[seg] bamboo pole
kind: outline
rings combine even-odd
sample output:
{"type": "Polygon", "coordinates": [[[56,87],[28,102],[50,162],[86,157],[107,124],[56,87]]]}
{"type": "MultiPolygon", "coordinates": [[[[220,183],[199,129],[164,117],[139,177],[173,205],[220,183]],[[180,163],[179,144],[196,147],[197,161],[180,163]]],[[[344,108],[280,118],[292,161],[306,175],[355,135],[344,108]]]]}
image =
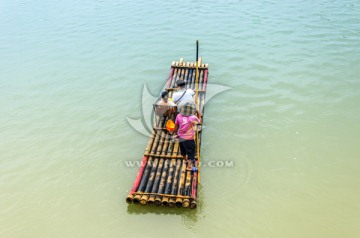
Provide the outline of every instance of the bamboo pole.
{"type": "MultiPolygon", "coordinates": [[[[170,164],[170,168],[168,177],[166,182],[165,193],[166,194],[170,194],[171,192],[171,186],[174,174],[175,166],[175,158],[176,158],[179,151],[179,143],[180,142],[176,141],[174,147],[171,157],[172,158],[170,164]]],[[[168,204],[169,200],[169,198],[164,196],[161,202],[165,207],[168,204]]]]}
{"type": "Polygon", "coordinates": [[[170,140],[168,148],[166,154],[167,157],[171,157],[173,148],[174,148],[175,142],[174,140],[170,140]]]}
{"type": "Polygon", "coordinates": [[[170,139],[170,135],[167,133],[165,133],[164,137],[164,141],[163,146],[161,152],[161,156],[166,156],[167,151],[169,146],[170,139]]]}
{"type": "MultiPolygon", "coordinates": [[[[175,159],[171,159],[169,170],[169,172],[166,183],[165,190],[165,194],[171,194],[171,187],[173,179],[175,167],[175,159]]],[[[163,197],[162,200],[162,204],[163,206],[167,206],[169,199],[169,197],[163,197]]]]}
{"type": "Polygon", "coordinates": [[[151,148],[150,154],[156,154],[156,150],[158,146],[160,138],[161,132],[157,131],[156,134],[154,141],[151,148]]]}
{"type": "MultiPolygon", "coordinates": [[[[197,181],[198,173],[195,171],[194,170],[192,181],[192,185],[191,194],[192,200],[190,204],[190,208],[192,209],[195,209],[197,206],[197,184],[198,186],[197,181]]],[[[198,167],[198,165],[196,161],[195,162],[195,166],[198,167]]]]}
{"type": "Polygon", "coordinates": [[[189,69],[188,75],[186,83],[186,89],[192,88],[191,87],[192,77],[193,73],[193,69],[189,69]]]}
{"type": "Polygon", "coordinates": [[[170,87],[173,74],[174,74],[174,69],[175,68],[171,67],[168,78],[166,84],[165,88],[166,87],[170,87]]]}
{"type": "Polygon", "coordinates": [[[195,87],[196,73],[196,69],[193,69],[191,83],[189,88],[192,88],[190,89],[195,90],[194,87],[195,87]]]}
{"type": "MultiPolygon", "coordinates": [[[[165,184],[169,168],[169,164],[170,162],[169,160],[165,160],[165,162],[161,177],[160,182],[160,184],[157,193],[159,194],[163,194],[165,189],[165,184]]],[[[159,206],[160,204],[161,206],[161,198],[160,196],[156,196],[155,201],[155,205],[159,206]]]]}
{"type": "MultiPolygon", "coordinates": [[[[199,48],[198,46],[198,42],[197,40],[196,57],[196,71],[197,75],[196,76],[196,99],[197,111],[200,112],[199,103],[199,91],[198,93],[199,87],[199,78],[198,67],[199,63],[201,66],[201,58],[199,60],[198,55],[199,48]]],[[[198,126],[196,126],[196,144],[197,154],[199,165],[200,163],[200,147],[198,131],[198,126]]],[[[200,172],[199,173],[200,175],[200,172]]],[[[200,182],[200,179],[199,180],[200,182]]]]}
{"type": "Polygon", "coordinates": [[[185,76],[185,70],[187,69],[183,68],[182,67],[181,72],[179,78],[180,79],[182,79],[183,80],[185,76]]]}
{"type": "MultiPolygon", "coordinates": [[[[189,169],[186,173],[185,191],[185,196],[189,196],[190,194],[191,178],[191,172],[189,169]]],[[[190,200],[186,198],[184,199],[183,199],[182,203],[182,207],[187,208],[190,204],[190,200]]]]}
{"type": "Polygon", "coordinates": [[[191,196],[183,196],[177,195],[167,194],[151,193],[139,192],[135,192],[134,195],[147,195],[145,194],[150,195],[165,196],[169,197],[169,198],[173,197],[175,198],[179,197],[184,199],[186,198],[191,199],[191,196]]]}
{"type": "MultiPolygon", "coordinates": [[[[189,70],[189,69],[186,69],[184,77],[184,81],[186,84],[188,80],[189,70]]],[[[188,62],[185,64],[187,65],[190,63],[188,62]]]]}
{"type": "MultiPolygon", "coordinates": [[[[157,158],[156,158],[153,163],[149,178],[148,179],[148,180],[145,191],[143,191],[147,193],[151,192],[151,191],[155,177],[155,174],[156,172],[159,159],[157,158]]],[[[146,205],[149,197],[148,195],[143,195],[140,200],[140,204],[142,205],[146,205]]]]}
{"type": "MultiPolygon", "coordinates": [[[[167,148],[168,138],[169,138],[167,133],[165,132],[163,137],[165,141],[165,142],[160,155],[161,157],[156,173],[155,178],[154,184],[151,190],[153,192],[151,193],[156,193],[156,192],[158,189],[160,181],[162,169],[164,165],[164,157],[166,157],[167,148]]],[[[149,205],[154,205],[155,201],[155,195],[150,195],[148,202],[149,205]]]]}
{"type": "MultiPolygon", "coordinates": [[[[175,67],[173,78],[172,76],[171,83],[169,89],[173,89],[175,86],[176,82],[176,78],[179,70],[176,68],[175,67]]],[[[173,92],[174,91],[169,91],[168,89],[169,93],[169,98],[172,98],[173,92]]]]}
{"type": "MultiPolygon", "coordinates": [[[[150,157],[147,162],[147,163],[143,176],[142,176],[140,184],[137,190],[139,192],[144,192],[145,186],[146,186],[149,174],[152,167],[152,162],[153,158],[151,157],[150,157]]],[[[141,195],[135,195],[133,199],[133,203],[137,205],[140,203],[141,195]]]]}
{"type": "Polygon", "coordinates": [[[206,90],[208,78],[208,69],[205,69],[204,72],[204,78],[203,91],[207,91],[206,90]]]}
{"type": "Polygon", "coordinates": [[[160,119],[159,127],[163,127],[161,128],[165,127],[167,116],[162,116],[161,121],[160,119]]]}
{"type": "Polygon", "coordinates": [[[147,145],[145,149],[144,155],[147,156],[149,155],[151,148],[152,145],[155,137],[156,131],[157,130],[153,129],[151,134],[147,145]]]}
{"type": "Polygon", "coordinates": [[[148,157],[147,156],[143,156],[143,158],[141,162],[141,165],[139,169],[136,177],[132,187],[130,191],[128,197],[127,195],[126,201],[129,205],[130,204],[133,202],[134,195],[132,194],[138,189],[144,170],[146,166],[148,157]]]}
{"type": "MultiPolygon", "coordinates": [[[[178,190],[177,195],[179,196],[183,196],[184,194],[184,187],[186,172],[186,165],[185,160],[182,160],[182,164],[180,176],[178,190]]],[[[177,207],[181,207],[182,205],[182,201],[183,199],[179,197],[177,197],[175,203],[177,207]]]]}
{"type": "MultiPolygon", "coordinates": [[[[176,82],[180,79],[181,69],[182,68],[178,68],[178,73],[176,77],[174,83],[175,88],[176,86],[176,82]]],[[[178,62],[178,66],[181,66],[179,64],[178,62]]]]}
{"type": "Polygon", "coordinates": [[[204,73],[203,75],[203,70],[200,70],[200,75],[199,76],[197,89],[196,89],[198,93],[202,88],[203,83],[203,79],[204,73]]]}
{"type": "MultiPolygon", "coordinates": [[[[180,71],[180,70],[179,68],[175,68],[174,73],[172,78],[171,83],[169,88],[173,88],[175,87],[177,78],[180,71]]],[[[170,95],[169,96],[170,98],[170,95]]]]}
{"type": "MultiPolygon", "coordinates": [[[[176,163],[176,167],[174,177],[173,184],[171,190],[171,194],[174,195],[177,193],[178,188],[179,176],[181,172],[181,159],[177,159],[176,163]]],[[[169,203],[168,202],[169,207],[175,207],[175,198],[170,198],[169,203]]]]}
{"type": "Polygon", "coordinates": [[[172,154],[172,156],[176,157],[178,153],[179,149],[179,144],[178,140],[176,140],[174,146],[172,154]]]}
{"type": "MultiPolygon", "coordinates": [[[[159,162],[153,186],[151,190],[151,193],[156,193],[156,192],[158,189],[162,172],[162,171],[164,164],[164,158],[161,158],[159,162]]],[[[155,199],[155,195],[150,195],[149,199],[148,200],[148,204],[150,205],[154,205],[155,199]]]]}
{"type": "Polygon", "coordinates": [[[160,134],[160,142],[156,149],[156,155],[159,156],[161,154],[162,148],[164,144],[165,136],[165,131],[162,131],[160,134]]]}

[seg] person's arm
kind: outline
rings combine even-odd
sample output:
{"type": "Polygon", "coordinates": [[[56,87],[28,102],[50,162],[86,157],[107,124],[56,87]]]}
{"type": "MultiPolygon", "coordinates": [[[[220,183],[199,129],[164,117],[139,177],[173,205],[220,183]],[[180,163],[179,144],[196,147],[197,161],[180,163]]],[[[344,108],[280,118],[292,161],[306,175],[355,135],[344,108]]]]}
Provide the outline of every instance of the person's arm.
{"type": "Polygon", "coordinates": [[[175,124],[174,134],[175,136],[176,137],[178,133],[178,128],[179,128],[178,124],[175,124]]]}
{"type": "Polygon", "coordinates": [[[202,124],[200,120],[195,116],[196,119],[193,121],[193,125],[197,126],[195,127],[197,131],[201,131],[202,130],[201,126],[202,124]]]}
{"type": "Polygon", "coordinates": [[[175,126],[174,130],[173,139],[177,139],[176,138],[178,134],[178,130],[179,126],[178,117],[176,117],[175,122],[175,126]]]}

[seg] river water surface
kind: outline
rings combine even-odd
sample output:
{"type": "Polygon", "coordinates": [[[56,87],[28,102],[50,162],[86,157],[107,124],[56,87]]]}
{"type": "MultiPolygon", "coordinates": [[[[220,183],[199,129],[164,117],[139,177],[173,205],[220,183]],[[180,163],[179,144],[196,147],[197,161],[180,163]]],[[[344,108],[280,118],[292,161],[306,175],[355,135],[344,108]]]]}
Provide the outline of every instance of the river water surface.
{"type": "Polygon", "coordinates": [[[48,238],[149,237],[198,237],[321,238],[360,238],[359,144],[360,122],[360,2],[355,0],[331,1],[288,0],[278,1],[121,1],[107,0],[99,1],[1,0],[0,5],[0,238],[44,237],[48,238]],[[128,166],[126,161],[140,161],[148,138],[130,126],[126,118],[142,119],[142,92],[145,84],[153,96],[158,96],[166,80],[171,62],[182,57],[187,61],[195,61],[195,40],[200,40],[200,54],[209,66],[209,82],[231,88],[212,98],[206,105],[201,159],[210,166],[202,167],[199,205],[196,210],[172,209],[126,205],[125,200],[139,168],[128,166]],[[223,161],[230,161],[233,166],[221,166],[223,161]]]}

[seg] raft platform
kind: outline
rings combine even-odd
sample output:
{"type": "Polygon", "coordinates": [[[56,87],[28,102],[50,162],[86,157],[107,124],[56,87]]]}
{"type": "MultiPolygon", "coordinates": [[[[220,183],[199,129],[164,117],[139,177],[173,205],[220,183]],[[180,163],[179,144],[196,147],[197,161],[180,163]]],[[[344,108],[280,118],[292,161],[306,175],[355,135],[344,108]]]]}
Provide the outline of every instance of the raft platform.
{"type": "MultiPolygon", "coordinates": [[[[180,153],[179,144],[178,140],[173,140],[172,134],[166,130],[166,121],[169,119],[175,120],[177,113],[174,107],[160,106],[154,105],[154,122],[153,129],[144,153],[140,167],[133,185],[126,199],[127,204],[173,207],[179,207],[195,209],[197,206],[197,196],[200,180],[200,151],[202,130],[200,125],[195,127],[196,135],[195,139],[196,145],[196,163],[197,171],[187,170],[185,161],[180,153]],[[156,110],[162,107],[163,114],[157,115],[156,110]]],[[[196,102],[197,108],[201,115],[203,121],[205,97],[208,80],[208,64],[201,64],[201,57],[197,63],[184,62],[181,58],[179,62],[172,62],[172,64],[165,88],[169,93],[169,99],[175,90],[176,81],[180,79],[184,80],[186,84],[185,87],[193,89],[195,93],[194,97],[196,102]]]]}

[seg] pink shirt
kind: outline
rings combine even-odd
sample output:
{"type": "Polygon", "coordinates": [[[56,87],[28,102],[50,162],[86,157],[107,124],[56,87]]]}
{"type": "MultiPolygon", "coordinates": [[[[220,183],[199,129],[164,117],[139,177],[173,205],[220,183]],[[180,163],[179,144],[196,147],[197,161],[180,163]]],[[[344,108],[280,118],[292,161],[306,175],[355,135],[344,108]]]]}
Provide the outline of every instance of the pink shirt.
{"type": "Polygon", "coordinates": [[[184,116],[179,113],[176,118],[175,122],[179,127],[178,133],[179,137],[186,140],[190,140],[194,139],[195,132],[193,126],[194,122],[196,122],[200,123],[200,121],[195,115],[185,116],[184,116]]]}

